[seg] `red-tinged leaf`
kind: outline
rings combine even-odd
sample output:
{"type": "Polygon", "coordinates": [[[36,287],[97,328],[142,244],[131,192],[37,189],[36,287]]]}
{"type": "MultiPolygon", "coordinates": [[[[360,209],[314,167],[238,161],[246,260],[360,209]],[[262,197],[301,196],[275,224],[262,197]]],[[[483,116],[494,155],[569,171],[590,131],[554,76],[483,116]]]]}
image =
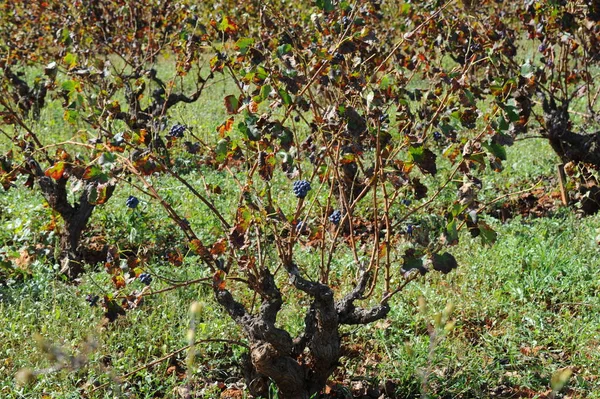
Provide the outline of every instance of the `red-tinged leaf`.
{"type": "Polygon", "coordinates": [[[174,251],[171,251],[167,254],[167,258],[169,262],[173,264],[175,266],[181,266],[183,262],[183,257],[182,253],[178,250],[174,251]]]}
{"type": "Polygon", "coordinates": [[[276,159],[274,154],[266,154],[263,150],[259,154],[258,166],[259,168],[259,174],[261,178],[267,181],[271,180],[273,175],[274,169],[276,165],[276,159]]]}
{"type": "Polygon", "coordinates": [[[388,246],[386,243],[382,243],[379,247],[379,258],[381,259],[386,257],[388,252],[388,246]]]}
{"type": "Polygon", "coordinates": [[[343,155],[339,162],[343,165],[354,163],[356,161],[356,157],[355,154],[352,153],[348,153],[343,155]]]}
{"type": "Polygon", "coordinates": [[[136,277],[142,272],[138,273],[137,274],[136,270],[142,270],[140,269],[139,269],[138,265],[141,265],[142,261],[140,258],[131,256],[127,258],[127,263],[130,268],[133,269],[136,274],[136,277]]]}
{"type": "Polygon", "coordinates": [[[99,166],[95,165],[89,165],[85,170],[83,175],[83,179],[88,180],[92,180],[100,178],[100,177],[103,173],[102,174],[102,170],[99,166]]]}
{"type": "Polygon", "coordinates": [[[252,113],[257,113],[258,111],[258,103],[254,101],[251,101],[248,106],[248,110],[252,113]]]}
{"type": "Polygon", "coordinates": [[[239,264],[241,270],[254,270],[256,266],[256,258],[253,256],[242,255],[238,260],[238,266],[239,264]]]}
{"type": "Polygon", "coordinates": [[[223,70],[224,66],[224,61],[218,56],[214,56],[209,62],[211,72],[220,72],[223,70]]]}
{"type": "Polygon", "coordinates": [[[61,161],[62,162],[58,162],[51,167],[49,168],[45,171],[45,175],[54,179],[55,180],[61,179],[63,177],[65,170],[66,163],[61,161]]]}
{"type": "Polygon", "coordinates": [[[213,255],[220,255],[224,253],[226,251],[227,247],[227,242],[226,240],[222,238],[213,244],[212,249],[211,247],[210,254],[213,255]]]}
{"type": "Polygon", "coordinates": [[[62,148],[58,148],[56,152],[56,159],[58,159],[61,161],[67,161],[67,162],[71,161],[71,157],[69,153],[63,149],[62,148]]]}
{"type": "Polygon", "coordinates": [[[143,297],[140,292],[134,291],[135,292],[131,294],[126,296],[122,299],[121,304],[124,309],[134,309],[138,307],[143,301],[143,297]]]}
{"type": "Polygon", "coordinates": [[[124,279],[122,275],[114,275],[112,279],[116,289],[120,289],[125,287],[126,285],[125,279],[124,279]]]}
{"type": "Polygon", "coordinates": [[[218,270],[214,273],[213,278],[213,287],[218,290],[220,291],[224,290],[226,286],[225,273],[223,270],[218,270]]]}
{"type": "Polygon", "coordinates": [[[194,239],[190,241],[189,246],[192,251],[196,254],[202,256],[207,256],[209,253],[207,249],[199,239],[194,239]]]}
{"type": "MultiPolygon", "coordinates": [[[[223,16],[221,22],[216,25],[216,28],[220,31],[232,35],[236,34],[238,30],[238,26],[237,25],[231,17],[227,16],[223,16]]],[[[212,21],[211,20],[211,25],[213,25],[212,21]]]]}
{"type": "Polygon", "coordinates": [[[217,127],[217,131],[218,131],[220,137],[223,138],[226,136],[226,133],[230,132],[233,125],[234,120],[233,116],[226,121],[222,124],[217,127]]]}
{"type": "Polygon", "coordinates": [[[227,113],[231,115],[233,114],[237,114],[239,110],[241,103],[239,99],[236,96],[232,95],[227,95],[224,100],[225,106],[227,110],[227,113]]]}
{"type": "Polygon", "coordinates": [[[134,165],[138,171],[140,171],[143,175],[147,176],[152,174],[155,172],[160,171],[160,166],[153,160],[148,157],[150,156],[144,156],[135,161],[134,165]]]}
{"type": "Polygon", "coordinates": [[[92,205],[99,205],[103,204],[107,201],[110,196],[109,184],[105,183],[106,184],[99,184],[96,189],[95,191],[96,193],[96,197],[94,202],[93,203],[89,197],[88,199],[92,205]]]}
{"type": "Polygon", "coordinates": [[[139,145],[145,143],[148,133],[146,129],[140,129],[139,133],[134,133],[132,139],[131,139],[133,144],[139,145]]]}
{"type": "Polygon", "coordinates": [[[229,241],[232,246],[237,249],[242,249],[247,246],[246,241],[246,229],[240,224],[235,226],[230,230],[229,241]]]}

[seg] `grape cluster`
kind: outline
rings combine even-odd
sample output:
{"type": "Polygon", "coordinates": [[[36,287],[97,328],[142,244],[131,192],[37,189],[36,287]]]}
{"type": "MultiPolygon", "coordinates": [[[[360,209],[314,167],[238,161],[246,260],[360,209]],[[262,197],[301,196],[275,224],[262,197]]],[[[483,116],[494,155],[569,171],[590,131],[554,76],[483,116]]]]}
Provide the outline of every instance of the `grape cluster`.
{"type": "Polygon", "coordinates": [[[187,127],[186,125],[176,124],[171,127],[171,128],[168,135],[174,138],[182,138],[187,127]]]}
{"type": "Polygon", "coordinates": [[[137,207],[139,203],[139,199],[137,197],[130,195],[126,201],[126,206],[129,208],[133,209],[137,207]]]}
{"type": "Polygon", "coordinates": [[[411,204],[411,200],[407,199],[403,199],[401,202],[402,204],[406,206],[410,206],[411,204]]]}
{"type": "Polygon", "coordinates": [[[414,229],[414,226],[412,224],[408,224],[406,230],[407,235],[410,237],[412,237],[414,229]]]}
{"type": "Polygon", "coordinates": [[[293,184],[293,191],[295,196],[299,198],[305,198],[308,193],[311,190],[311,186],[309,182],[305,180],[298,180],[300,181],[295,181],[293,184]]]}
{"type": "Polygon", "coordinates": [[[147,286],[149,286],[150,285],[152,281],[152,277],[147,273],[141,273],[138,277],[138,278],[140,281],[141,282],[147,286]]]}
{"type": "Polygon", "coordinates": [[[440,132],[436,131],[433,134],[433,136],[434,140],[439,141],[442,139],[442,136],[440,132]]]}
{"type": "Polygon", "coordinates": [[[89,304],[92,307],[96,306],[99,299],[99,296],[97,295],[88,294],[85,299],[89,304]]]}
{"type": "Polygon", "coordinates": [[[340,53],[336,52],[333,57],[332,59],[333,63],[337,63],[337,64],[341,63],[345,60],[344,56],[340,53]]]}
{"type": "Polygon", "coordinates": [[[334,224],[337,225],[340,223],[342,215],[339,209],[332,212],[332,213],[329,217],[329,221],[334,224]]]}

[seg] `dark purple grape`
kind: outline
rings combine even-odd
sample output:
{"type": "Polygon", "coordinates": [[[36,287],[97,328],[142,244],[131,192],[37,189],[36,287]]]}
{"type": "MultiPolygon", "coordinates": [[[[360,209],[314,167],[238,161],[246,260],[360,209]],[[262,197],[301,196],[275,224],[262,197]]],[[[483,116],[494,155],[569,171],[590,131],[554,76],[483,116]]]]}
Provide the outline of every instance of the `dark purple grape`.
{"type": "Polygon", "coordinates": [[[171,128],[168,135],[174,138],[182,138],[187,127],[186,125],[176,124],[171,127],[171,128]]]}
{"type": "Polygon", "coordinates": [[[130,195],[126,201],[126,206],[129,208],[133,209],[137,207],[139,203],[139,199],[137,197],[130,195]]]}
{"type": "Polygon", "coordinates": [[[329,217],[329,221],[334,224],[337,225],[340,223],[342,216],[341,212],[340,210],[336,210],[332,212],[332,213],[329,217]]]}
{"type": "Polygon", "coordinates": [[[334,63],[341,63],[345,60],[344,56],[340,53],[336,52],[333,57],[332,60],[334,63]]]}
{"type": "Polygon", "coordinates": [[[99,299],[99,296],[97,295],[88,294],[85,299],[89,304],[92,307],[96,306],[99,299]]]}
{"type": "Polygon", "coordinates": [[[296,197],[301,198],[305,198],[308,193],[311,190],[311,186],[309,182],[305,180],[298,180],[300,181],[295,181],[293,184],[293,192],[296,197]]]}
{"type": "Polygon", "coordinates": [[[148,286],[150,285],[152,281],[152,277],[147,273],[141,273],[138,277],[141,283],[146,284],[144,285],[148,286]]]}

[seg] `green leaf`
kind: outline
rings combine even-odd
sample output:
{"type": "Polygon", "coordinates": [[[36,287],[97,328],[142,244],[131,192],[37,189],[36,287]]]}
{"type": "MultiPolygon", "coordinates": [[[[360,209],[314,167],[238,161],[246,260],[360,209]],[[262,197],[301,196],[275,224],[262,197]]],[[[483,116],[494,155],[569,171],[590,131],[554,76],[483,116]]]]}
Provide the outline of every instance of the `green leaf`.
{"type": "Polygon", "coordinates": [[[326,12],[330,12],[334,10],[335,8],[332,2],[332,0],[316,0],[315,2],[316,6],[326,12]]]}
{"type": "Polygon", "coordinates": [[[238,125],[238,130],[245,135],[248,139],[252,141],[256,141],[260,139],[262,135],[260,130],[256,127],[257,117],[251,114],[247,114],[244,122],[240,122],[238,125]]]}
{"type": "Polygon", "coordinates": [[[75,67],[77,63],[77,57],[75,54],[71,53],[67,53],[63,59],[63,62],[67,68],[67,69],[71,69],[75,67]]]}
{"type": "Polygon", "coordinates": [[[478,227],[480,231],[480,235],[482,240],[483,245],[491,245],[496,242],[497,238],[497,232],[495,231],[488,225],[484,222],[483,221],[479,221],[478,223],[478,227]]]}
{"type": "Polygon", "coordinates": [[[476,103],[476,101],[474,95],[469,90],[465,89],[464,88],[463,92],[467,98],[470,106],[474,106],[476,103]]]}
{"type": "Polygon", "coordinates": [[[522,76],[528,79],[532,77],[534,74],[535,69],[528,59],[523,65],[522,63],[520,70],[521,76],[522,76]]]}
{"type": "Polygon", "coordinates": [[[454,256],[447,252],[441,255],[437,254],[433,254],[431,259],[434,270],[447,274],[458,266],[457,262],[454,256]]]}
{"type": "Polygon", "coordinates": [[[99,196],[97,190],[90,190],[88,194],[88,199],[87,197],[88,202],[92,205],[97,205],[98,203],[98,198],[99,196]]]}
{"type": "Polygon", "coordinates": [[[255,79],[259,82],[261,82],[265,80],[269,75],[268,73],[263,67],[259,66],[256,68],[255,79]]]}
{"type": "Polygon", "coordinates": [[[63,115],[64,120],[71,124],[75,124],[77,121],[79,116],[79,112],[77,110],[71,109],[66,109],[64,113],[64,117],[63,115]]]}
{"type": "Polygon", "coordinates": [[[418,256],[415,250],[411,248],[408,248],[403,256],[403,263],[402,270],[409,271],[413,269],[417,269],[422,275],[426,274],[428,270],[423,265],[423,261],[422,257],[418,256]]]}
{"type": "Polygon", "coordinates": [[[393,79],[388,73],[381,78],[379,85],[379,88],[382,90],[386,90],[391,86],[393,85],[393,79]]]}
{"type": "Polygon", "coordinates": [[[497,128],[498,131],[501,132],[507,131],[510,127],[510,125],[508,121],[501,115],[497,118],[497,121],[496,121],[498,125],[497,128]]]}
{"type": "Polygon", "coordinates": [[[288,53],[292,50],[292,48],[291,44],[287,43],[277,47],[277,55],[280,57],[288,53]]]}
{"type": "Polygon", "coordinates": [[[111,164],[115,162],[117,158],[116,159],[116,155],[110,152],[103,152],[99,159],[99,163],[102,165],[107,164],[111,164]]]}
{"type": "Polygon", "coordinates": [[[272,86],[268,84],[264,84],[261,88],[258,96],[256,96],[252,99],[257,103],[260,103],[267,99],[272,91],[272,86]]]}
{"type": "Polygon", "coordinates": [[[447,244],[450,245],[456,245],[458,242],[458,238],[457,221],[456,219],[452,219],[446,226],[446,228],[444,234],[444,238],[447,244]]]}
{"type": "Polygon", "coordinates": [[[236,42],[235,46],[238,51],[244,56],[247,52],[250,46],[254,45],[254,39],[252,38],[241,38],[236,42]]]}
{"type": "Polygon", "coordinates": [[[279,94],[283,101],[283,102],[286,106],[290,106],[293,102],[292,98],[291,97],[287,91],[281,88],[278,91],[279,94]]]}
{"type": "Polygon", "coordinates": [[[70,93],[76,91],[79,86],[80,85],[76,82],[72,80],[68,80],[61,83],[61,89],[70,93]]]}
{"type": "Polygon", "coordinates": [[[228,141],[224,139],[221,139],[217,144],[215,148],[216,158],[217,162],[222,162],[226,157],[228,150],[228,141]]]}
{"type": "Polygon", "coordinates": [[[506,160],[506,149],[502,146],[498,144],[494,143],[484,143],[484,146],[488,151],[501,160],[506,160]]]}
{"type": "Polygon", "coordinates": [[[83,175],[83,179],[88,180],[96,180],[100,181],[105,182],[109,179],[107,175],[103,173],[102,169],[97,165],[89,165],[85,170],[83,175]]]}

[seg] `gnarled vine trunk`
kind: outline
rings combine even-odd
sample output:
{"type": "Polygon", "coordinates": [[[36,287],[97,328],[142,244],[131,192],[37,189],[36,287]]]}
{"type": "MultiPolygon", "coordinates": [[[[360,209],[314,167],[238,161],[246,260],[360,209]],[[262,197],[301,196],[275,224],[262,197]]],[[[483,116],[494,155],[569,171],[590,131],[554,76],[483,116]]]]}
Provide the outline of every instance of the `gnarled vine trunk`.
{"type": "Polygon", "coordinates": [[[563,162],[580,162],[593,165],[595,168],[600,169],[600,132],[588,134],[575,133],[571,128],[570,117],[568,109],[569,103],[566,101],[559,105],[552,99],[549,101],[545,99],[543,103],[544,117],[546,131],[544,132],[554,150],[563,162]]]}
{"type": "MultiPolygon", "coordinates": [[[[69,203],[67,192],[68,177],[61,177],[56,180],[45,175],[37,162],[31,158],[28,162],[31,170],[49,206],[60,215],[64,222],[64,230],[60,232],[59,244],[60,254],[59,259],[61,267],[60,272],[72,280],[84,272],[83,261],[79,247],[82,234],[86,227],[96,205],[89,201],[91,193],[98,188],[98,182],[88,182],[79,197],[79,201],[73,204],[69,203]]],[[[105,202],[114,193],[115,185],[110,184],[106,186],[105,202]]]]}
{"type": "MultiPolygon", "coordinates": [[[[543,103],[544,119],[546,129],[543,133],[548,140],[552,148],[564,163],[573,162],[591,165],[595,170],[600,170],[600,132],[588,134],[574,132],[571,128],[570,116],[568,108],[569,102],[565,101],[558,106],[554,99],[544,99],[543,103]]],[[[595,185],[589,185],[589,182],[582,181],[580,189],[582,196],[581,204],[583,212],[590,214],[597,212],[600,208],[600,189],[597,181],[595,185]]]]}
{"type": "Polygon", "coordinates": [[[243,330],[250,343],[251,380],[247,384],[254,395],[265,395],[264,391],[268,386],[264,378],[270,378],[277,386],[283,399],[308,399],[323,389],[329,377],[339,365],[341,342],[339,327],[343,324],[366,324],[385,317],[389,311],[389,306],[385,303],[370,309],[357,308],[353,303],[364,295],[370,275],[363,272],[356,287],[341,300],[335,302],[333,290],[326,285],[302,278],[296,265],[289,263],[284,265],[293,286],[312,298],[312,302],[305,316],[305,330],[295,339],[286,331],[275,326],[277,315],[283,304],[281,293],[271,272],[266,268],[261,271],[261,277],[255,288],[257,293],[262,297],[262,304],[257,314],[250,314],[241,303],[237,302],[228,290],[215,287],[215,297],[220,304],[243,330]]]}

